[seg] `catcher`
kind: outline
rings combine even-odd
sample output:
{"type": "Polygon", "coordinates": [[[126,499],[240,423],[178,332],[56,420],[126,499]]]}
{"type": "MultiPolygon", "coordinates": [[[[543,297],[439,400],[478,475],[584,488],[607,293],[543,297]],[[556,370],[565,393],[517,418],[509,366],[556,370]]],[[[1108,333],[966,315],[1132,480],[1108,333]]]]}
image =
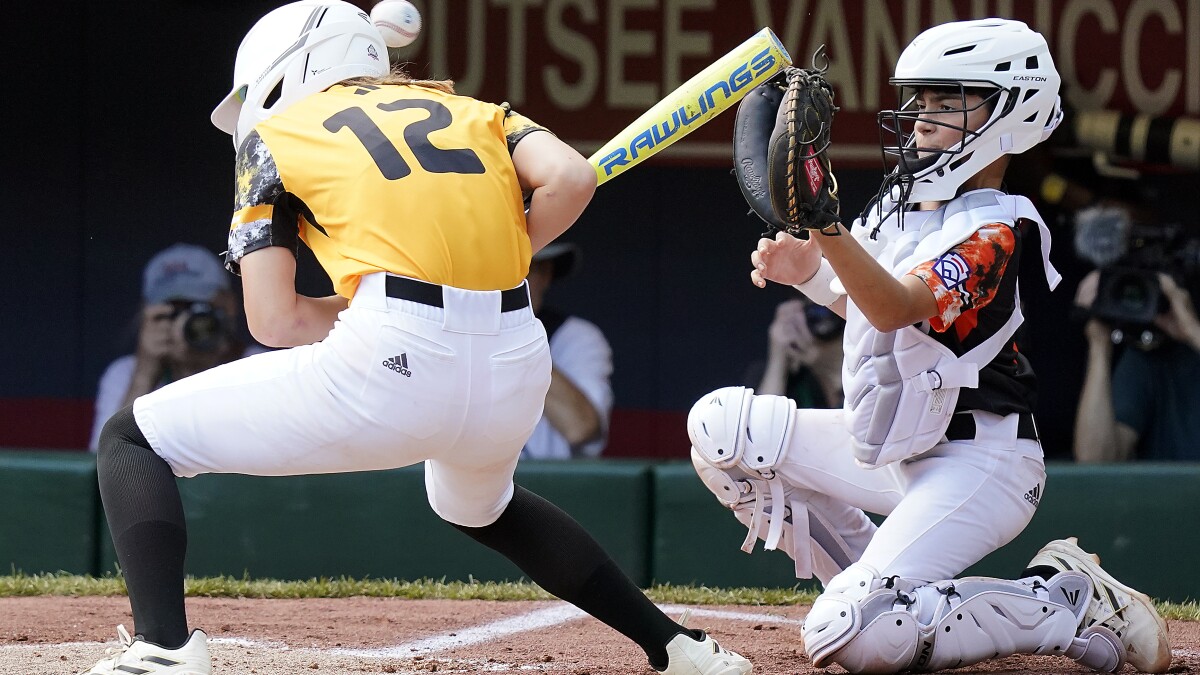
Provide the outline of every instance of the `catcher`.
{"type": "Polygon", "coordinates": [[[801,628],[805,649],[817,668],[836,662],[854,674],[940,670],[1016,653],[1065,655],[1095,670],[1113,672],[1127,661],[1143,672],[1164,672],[1171,663],[1166,626],[1147,597],[1114,579],[1072,539],[1050,542],[1016,581],[953,577],[1024,530],[1045,490],[1044,460],[1033,417],[1035,378],[1014,337],[1021,318],[1017,273],[1027,236],[1040,231],[1040,262],[1052,288],[1060,278],[1048,260],[1050,233],[1028,198],[1003,193],[1003,180],[1009,157],[1043,142],[1060,122],[1059,77],[1043,37],[1018,21],[989,19],[942,24],[919,35],[900,55],[892,82],[901,88],[901,107],[879,113],[883,152],[895,161],[876,197],[849,229],[841,222],[836,185],[827,156],[834,97],[820,70],[793,70],[750,94],[738,110],[734,164],[745,196],[770,229],[751,256],[753,284],[786,283],[845,318],[843,378],[845,404],[842,410],[797,410],[791,400],[738,387],[718,389],[695,403],[688,420],[693,462],[704,483],[749,529],[744,551],[758,539],[791,555],[799,578],[818,577],[825,587],[801,628]],[[877,528],[865,511],[887,516],[877,528]]]}

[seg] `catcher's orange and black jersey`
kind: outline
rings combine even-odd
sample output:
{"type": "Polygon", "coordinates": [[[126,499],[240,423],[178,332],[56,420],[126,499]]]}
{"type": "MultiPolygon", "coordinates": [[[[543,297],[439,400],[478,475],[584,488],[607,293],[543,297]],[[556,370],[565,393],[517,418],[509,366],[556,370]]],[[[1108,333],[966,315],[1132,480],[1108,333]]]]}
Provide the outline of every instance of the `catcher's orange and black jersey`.
{"type": "MultiPolygon", "coordinates": [[[[932,291],[938,307],[938,315],[930,319],[931,337],[958,355],[962,355],[996,333],[1007,321],[1016,307],[1018,272],[1024,237],[1021,227],[994,223],[979,230],[935,259],[923,263],[908,273],[921,279],[932,291]]],[[[980,371],[978,388],[962,388],[956,410],[983,410],[1001,415],[1032,412],[1036,404],[1036,377],[1027,359],[1020,353],[1017,340],[1013,339],[980,371]]]]}
{"type": "Polygon", "coordinates": [[[244,254],[271,245],[295,246],[297,234],[311,249],[341,295],[352,298],[361,275],[382,271],[471,290],[493,290],[517,287],[527,274],[531,255],[521,191],[509,153],[522,136],[541,127],[499,106],[418,86],[378,86],[338,86],[311,96],[257,125],[238,151],[236,196],[226,261],[233,272],[244,254]]]}

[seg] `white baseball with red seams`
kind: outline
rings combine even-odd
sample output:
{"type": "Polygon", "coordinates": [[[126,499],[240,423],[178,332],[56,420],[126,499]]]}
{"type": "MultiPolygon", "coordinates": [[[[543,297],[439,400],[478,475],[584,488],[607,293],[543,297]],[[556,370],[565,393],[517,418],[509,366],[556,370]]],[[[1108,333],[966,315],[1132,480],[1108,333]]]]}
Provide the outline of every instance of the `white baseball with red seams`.
{"type": "Polygon", "coordinates": [[[421,29],[421,17],[419,12],[413,4],[407,0],[383,0],[372,8],[370,15],[372,22],[381,33],[387,46],[391,48],[397,48],[407,46],[415,40],[421,29]]]}

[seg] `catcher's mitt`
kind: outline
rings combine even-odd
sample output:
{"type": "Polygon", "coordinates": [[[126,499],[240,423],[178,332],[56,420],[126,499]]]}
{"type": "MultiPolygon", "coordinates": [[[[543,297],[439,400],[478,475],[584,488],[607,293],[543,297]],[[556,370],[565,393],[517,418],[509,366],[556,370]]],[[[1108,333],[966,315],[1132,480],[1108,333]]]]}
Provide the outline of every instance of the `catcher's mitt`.
{"type": "MultiPolygon", "coordinates": [[[[837,183],[828,158],[832,117],[838,109],[833,103],[833,89],[823,76],[826,68],[801,69],[789,67],[770,81],[756,88],[739,105],[735,123],[734,150],[734,169],[744,196],[752,208],[768,225],[767,237],[781,230],[801,236],[804,230],[815,229],[827,234],[837,234],[836,223],[841,222],[837,183]]],[[[824,55],[819,49],[813,63],[824,55]]]]}

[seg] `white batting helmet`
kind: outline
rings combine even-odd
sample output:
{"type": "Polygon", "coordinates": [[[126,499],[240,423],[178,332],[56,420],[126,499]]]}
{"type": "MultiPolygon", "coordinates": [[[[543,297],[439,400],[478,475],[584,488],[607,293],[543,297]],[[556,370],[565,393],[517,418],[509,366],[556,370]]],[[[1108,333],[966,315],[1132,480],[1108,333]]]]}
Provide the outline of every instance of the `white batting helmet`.
{"type": "Polygon", "coordinates": [[[1059,96],[1060,79],[1044,37],[1022,22],[1002,19],[984,19],[947,23],[928,29],[916,37],[899,57],[891,83],[904,91],[908,88],[931,87],[984,91],[985,103],[993,106],[989,119],[975,132],[945,121],[952,118],[966,123],[966,109],[955,110],[962,116],[944,115],[932,123],[962,131],[962,140],[947,149],[917,147],[917,134],[911,132],[921,112],[915,109],[911,98],[899,109],[879,112],[882,151],[899,162],[889,178],[892,185],[902,185],[903,201],[911,203],[953,199],[962,183],[1005,154],[1020,154],[1046,139],[1063,118],[1059,96]]]}
{"type": "Polygon", "coordinates": [[[388,52],[382,37],[368,15],[350,3],[339,0],[301,0],[280,7],[263,16],[251,29],[240,44],[235,61],[233,86],[230,92],[214,110],[210,118],[216,127],[231,134],[236,149],[256,124],[284,110],[302,98],[325,89],[342,80],[359,76],[381,76],[389,71],[388,52]]]}

